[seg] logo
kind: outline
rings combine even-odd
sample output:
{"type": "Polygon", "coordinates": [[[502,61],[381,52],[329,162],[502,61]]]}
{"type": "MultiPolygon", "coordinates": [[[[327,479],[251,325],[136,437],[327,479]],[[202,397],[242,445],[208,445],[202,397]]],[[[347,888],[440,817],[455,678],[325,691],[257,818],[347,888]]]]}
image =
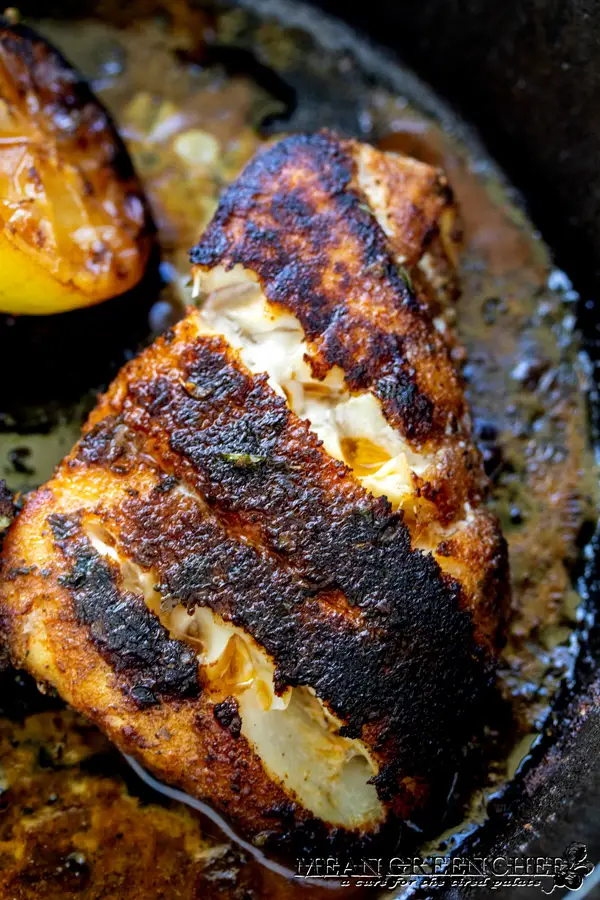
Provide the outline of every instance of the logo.
{"type": "Polygon", "coordinates": [[[557,888],[565,888],[570,891],[577,891],[582,886],[585,879],[593,872],[595,867],[587,858],[587,849],[585,844],[577,842],[572,842],[564,849],[562,857],[557,859],[557,867],[554,877],[554,883],[548,892],[544,889],[544,893],[551,894],[557,888]]]}
{"type": "Polygon", "coordinates": [[[557,890],[578,891],[594,869],[594,865],[588,860],[586,844],[571,841],[560,856],[500,856],[488,857],[466,856],[445,856],[341,859],[335,856],[297,859],[296,877],[308,883],[342,887],[360,887],[391,891],[410,884],[433,891],[450,887],[468,887],[471,893],[481,888],[487,894],[501,888],[516,889],[528,888],[549,895],[557,890]]]}

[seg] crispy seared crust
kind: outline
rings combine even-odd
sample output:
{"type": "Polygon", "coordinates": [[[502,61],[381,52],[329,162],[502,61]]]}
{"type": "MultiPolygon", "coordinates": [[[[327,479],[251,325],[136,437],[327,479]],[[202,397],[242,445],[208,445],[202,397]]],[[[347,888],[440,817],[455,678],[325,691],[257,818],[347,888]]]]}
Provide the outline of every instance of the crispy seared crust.
{"type": "Polygon", "coordinates": [[[329,134],[290,137],[256,156],[226,193],[199,244],[190,253],[195,268],[209,270],[218,265],[230,268],[237,264],[257,274],[267,300],[292,312],[300,320],[306,336],[313,375],[322,379],[335,365],[341,368],[351,392],[371,391],[379,398],[388,421],[419,451],[438,453],[436,472],[422,489],[435,504],[441,521],[447,524],[466,502],[479,505],[487,486],[478,454],[472,442],[463,388],[444,341],[431,320],[440,306],[420,275],[418,296],[409,288],[405,274],[395,264],[396,256],[411,262],[410,274],[437,234],[439,213],[448,199],[448,187],[435,171],[425,166],[406,173],[399,157],[396,167],[378,162],[383,154],[363,152],[359,143],[341,140],[329,134]],[[398,173],[383,196],[382,214],[395,237],[388,239],[376,220],[377,211],[360,185],[384,180],[388,168],[398,173]],[[415,199],[396,206],[393,214],[384,203],[394,202],[407,183],[415,199]],[[433,195],[433,201],[417,206],[416,201],[433,195]],[[399,232],[408,234],[406,241],[398,239],[399,232]]]}
{"type": "Polygon", "coordinates": [[[142,598],[121,588],[119,573],[96,554],[80,531],[83,507],[119,508],[133,489],[158,487],[157,496],[162,496],[158,474],[141,461],[123,477],[97,466],[71,466],[48,487],[37,492],[26,505],[18,535],[25,546],[32,549],[38,563],[30,570],[12,535],[8,541],[3,593],[11,596],[10,608],[3,608],[3,626],[14,660],[21,666],[32,649],[36,659],[35,677],[56,686],[64,698],[102,728],[120,749],[137,757],[160,777],[178,784],[191,793],[214,800],[226,813],[243,822],[246,833],[255,834],[277,828],[289,807],[289,798],[267,778],[244,738],[234,736],[217,722],[213,705],[202,692],[194,656],[187,644],[169,639],[166,631],[146,608],[142,598]],[[270,810],[279,810],[279,821],[270,817],[270,810]],[[61,504],[56,497],[66,488],[61,504]]]}
{"type": "MultiPolygon", "coordinates": [[[[315,821],[293,796],[270,779],[240,729],[233,700],[211,698],[188,645],[171,637],[119,565],[100,555],[89,541],[90,528],[99,524],[114,543],[115,554],[152,576],[163,602],[173,598],[191,609],[206,606],[253,637],[275,664],[275,688],[308,685],[343,724],[342,734],[365,741],[380,769],[374,781],[390,828],[400,819],[416,819],[439,795],[476,723],[477,704],[489,680],[505,591],[505,549],[494,520],[476,506],[482,482],[479,467],[458,490],[472,500],[473,513],[436,548],[439,556],[452,562],[444,574],[432,555],[413,548],[415,536],[384,498],[370,496],[344,464],[329,457],[308,422],[299,419],[261,376],[252,375],[222,338],[206,334],[198,312],[190,311],[187,318],[124,368],[92,414],[81,439],[49,484],[30,498],[6,540],[0,594],[1,621],[15,662],[57,687],[64,697],[102,727],[113,741],[159,775],[226,811],[247,836],[273,834],[308,847],[324,840],[345,841],[352,836],[315,821]]],[[[418,447],[436,443],[452,458],[460,434],[466,456],[480,463],[469,439],[461,387],[427,309],[414,298],[394,269],[385,238],[371,215],[358,208],[345,176],[349,146],[328,137],[291,139],[264,153],[242,178],[238,194],[231,192],[195,259],[209,266],[211,253],[266,273],[262,285],[300,318],[314,350],[315,370],[341,364],[351,384],[374,389],[389,417],[418,447]],[[324,277],[333,243],[345,259],[347,306],[336,289],[315,296],[317,277],[324,277]],[[308,203],[324,207],[318,233],[309,226],[322,213],[300,209],[304,199],[290,189],[292,160],[299,191],[309,181],[308,203]],[[447,390],[435,386],[422,395],[431,415],[408,408],[438,371],[448,378],[447,390]],[[290,193],[261,198],[259,188],[267,174],[290,193]],[[279,277],[274,272],[284,243],[291,270],[279,277]],[[258,232],[255,218],[269,211],[270,233],[258,232]],[[247,239],[234,246],[226,229],[244,229],[247,239]],[[422,354],[414,377],[406,359],[422,354]],[[299,215],[307,227],[296,234],[291,227],[299,215]],[[359,300],[359,290],[372,293],[372,305],[359,300]],[[442,434],[449,421],[456,423],[456,435],[442,434]],[[305,268],[294,245],[307,248],[305,268]],[[377,265],[379,276],[360,275],[377,265]],[[321,254],[316,243],[329,236],[321,254]],[[307,291],[302,307],[299,286],[307,291]]],[[[449,522],[447,507],[440,503],[439,520],[449,522]]],[[[435,508],[435,487],[426,484],[435,508]]]]}
{"type": "Polygon", "coordinates": [[[80,525],[100,521],[117,540],[120,553],[158,576],[162,596],[174,595],[190,606],[207,604],[251,633],[275,660],[280,684],[310,684],[347,725],[348,736],[359,734],[375,746],[383,765],[377,781],[380,795],[401,818],[415,815],[437,777],[438,753],[443,746],[451,759],[453,742],[464,729],[487,672],[458,583],[441,573],[432,558],[410,549],[408,532],[383,499],[374,499],[361,489],[342,464],[328,458],[305,422],[299,421],[261,379],[246,374],[220,339],[197,338],[197,314],[193,313],[174,331],[125,368],[91,419],[83,438],[49,485],[32,496],[7,540],[1,596],[5,630],[17,665],[26,663],[32,637],[44,646],[45,666],[35,665],[34,675],[57,686],[65,698],[99,724],[115,742],[162,777],[216,803],[240,820],[247,834],[287,828],[286,816],[299,825],[307,816],[269,782],[247,743],[220,725],[198,682],[188,646],[170,639],[140,598],[119,588],[121,574],[90,547],[80,525]],[[262,462],[249,466],[231,462],[248,454],[262,462]],[[252,786],[251,798],[235,792],[241,782],[252,786]]]}

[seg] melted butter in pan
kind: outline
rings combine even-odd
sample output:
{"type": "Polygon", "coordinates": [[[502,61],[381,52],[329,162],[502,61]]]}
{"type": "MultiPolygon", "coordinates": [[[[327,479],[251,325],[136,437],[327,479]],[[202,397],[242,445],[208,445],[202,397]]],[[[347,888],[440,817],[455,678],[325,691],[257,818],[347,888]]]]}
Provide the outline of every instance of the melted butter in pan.
{"type": "MultiPolygon", "coordinates": [[[[259,897],[268,900],[291,900],[307,892],[241,853],[183,804],[166,805],[157,794],[146,789],[106,739],[72,710],[59,708],[30,714],[22,724],[7,718],[0,719],[0,759],[3,763],[0,784],[0,896],[54,900],[104,896],[129,900],[219,898],[259,897]]],[[[21,701],[35,686],[18,686],[9,672],[1,681],[2,692],[19,693],[21,701]]],[[[331,897],[331,892],[317,889],[310,898],[331,897]]]]}

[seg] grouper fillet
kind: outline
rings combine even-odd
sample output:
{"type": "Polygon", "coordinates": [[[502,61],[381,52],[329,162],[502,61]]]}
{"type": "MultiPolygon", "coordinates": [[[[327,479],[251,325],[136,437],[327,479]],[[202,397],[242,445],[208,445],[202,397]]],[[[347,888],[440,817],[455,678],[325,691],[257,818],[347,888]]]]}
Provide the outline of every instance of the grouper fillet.
{"type": "Polygon", "coordinates": [[[442,173],[424,164],[325,133],[286,138],[259,153],[225,194],[211,224],[191,254],[197,308],[124,367],[90,416],[80,440],[49,482],[29,497],[5,539],[0,586],[1,627],[14,661],[59,693],[157,776],[214,805],[251,841],[299,847],[366,845],[430,814],[445,796],[463,750],[475,733],[503,633],[508,591],[506,548],[495,519],[485,508],[486,480],[472,434],[449,314],[457,292],[458,229],[452,196],[442,173]]]}

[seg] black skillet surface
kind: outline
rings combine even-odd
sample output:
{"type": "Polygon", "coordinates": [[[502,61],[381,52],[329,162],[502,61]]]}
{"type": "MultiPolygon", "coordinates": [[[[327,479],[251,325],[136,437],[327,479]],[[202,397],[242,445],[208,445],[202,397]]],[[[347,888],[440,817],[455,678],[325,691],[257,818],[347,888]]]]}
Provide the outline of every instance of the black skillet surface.
{"type": "MultiPolygon", "coordinates": [[[[578,317],[589,354],[596,364],[600,358],[599,317],[594,301],[600,285],[600,6],[592,0],[463,0],[406,0],[402,5],[381,0],[353,7],[341,0],[325,0],[318,5],[345,18],[381,42],[389,45],[478,128],[487,146],[518,188],[523,191],[534,219],[587,302],[582,303],[578,317]]],[[[600,637],[596,628],[580,660],[577,685],[558,707],[544,757],[528,767],[469,848],[479,855],[514,854],[557,855],[574,839],[586,843],[590,858],[600,861],[600,637]]],[[[588,586],[592,601],[600,600],[597,560],[590,563],[588,586]]],[[[530,889],[506,891],[506,897],[532,896],[530,889]]]]}
{"type": "MultiPolygon", "coordinates": [[[[584,334],[588,351],[597,366],[600,357],[599,318],[596,304],[588,298],[596,297],[600,283],[600,6],[592,0],[508,0],[502,4],[491,0],[408,0],[400,5],[381,0],[352,8],[339,0],[326,0],[318,5],[343,17],[391,47],[477,127],[489,149],[527,199],[534,220],[554,249],[558,262],[569,271],[586,302],[579,309],[579,325],[584,334]]],[[[557,709],[545,756],[516,780],[508,796],[498,806],[488,825],[470,843],[477,855],[501,854],[556,855],[573,839],[586,843],[591,860],[600,861],[600,638],[596,628],[580,661],[577,685],[557,709]]],[[[592,601],[600,600],[597,560],[590,563],[588,586],[592,601]]],[[[506,891],[506,896],[532,896],[530,889],[506,891]]]]}
{"type": "MultiPolygon", "coordinates": [[[[600,37],[600,6],[584,0],[497,3],[492,0],[432,0],[394,4],[382,0],[355,7],[337,0],[326,0],[320,5],[388,44],[479,128],[486,144],[527,198],[534,218],[555,251],[558,263],[568,270],[586,301],[578,314],[592,359],[600,356],[597,309],[590,301],[600,282],[600,37]]],[[[593,628],[579,660],[576,685],[560,699],[549,734],[534,759],[515,780],[508,794],[498,802],[487,825],[471,839],[469,849],[480,856],[507,852],[557,856],[571,840],[586,842],[591,859],[600,859],[600,635],[593,628]]],[[[104,331],[94,331],[94,349],[88,365],[115,357],[105,350],[113,335],[106,312],[99,314],[104,331]]],[[[592,602],[600,597],[597,566],[591,560],[586,579],[592,602]]],[[[132,328],[137,327],[136,298],[132,298],[132,328]]],[[[92,371],[89,382],[112,373],[92,371]]],[[[81,3],[73,3],[70,11],[82,15],[81,3]]],[[[50,402],[55,385],[48,380],[47,395],[50,402]]],[[[22,364],[16,355],[10,364],[22,364]]],[[[59,387],[68,389],[69,378],[59,387]]]]}
{"type": "MultiPolygon", "coordinates": [[[[558,262],[568,270],[586,301],[579,308],[579,325],[584,334],[588,351],[597,366],[600,358],[599,317],[594,299],[600,287],[600,8],[593,0],[507,0],[503,4],[488,0],[408,0],[401,4],[375,1],[352,8],[339,0],[327,0],[319,5],[351,22],[391,47],[477,127],[489,149],[527,199],[533,218],[555,251],[558,262]]],[[[586,842],[591,860],[600,861],[600,637],[596,628],[581,656],[576,687],[558,707],[543,759],[531,765],[500,804],[485,829],[470,843],[474,853],[486,855],[507,852],[532,855],[558,855],[571,840],[586,842]]],[[[600,600],[597,560],[590,562],[587,585],[593,602],[600,600]]],[[[506,896],[531,896],[532,891],[507,890],[506,896]]]]}

